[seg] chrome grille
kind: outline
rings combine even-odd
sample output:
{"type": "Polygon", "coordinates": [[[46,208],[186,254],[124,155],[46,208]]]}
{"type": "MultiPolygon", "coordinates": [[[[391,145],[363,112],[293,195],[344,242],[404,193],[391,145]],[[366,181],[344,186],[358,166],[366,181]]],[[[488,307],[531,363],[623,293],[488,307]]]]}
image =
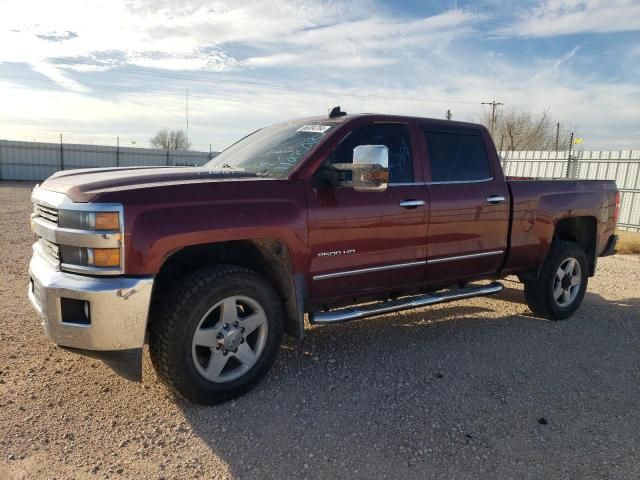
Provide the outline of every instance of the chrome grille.
{"type": "Polygon", "coordinates": [[[38,305],[42,306],[42,292],[41,287],[38,282],[34,279],[32,277],[31,281],[31,285],[33,294],[38,304],[38,305]]]}
{"type": "Polygon", "coordinates": [[[58,224],[58,210],[54,208],[43,205],[42,204],[34,203],[34,215],[42,217],[54,223],[58,224]]]}
{"type": "Polygon", "coordinates": [[[43,237],[38,240],[43,252],[53,258],[58,262],[60,258],[59,246],[46,240],[43,237]]]}
{"type": "Polygon", "coordinates": [[[123,208],[122,204],[112,204],[102,203],[98,204],[76,203],[61,193],[45,190],[37,186],[32,193],[33,212],[31,216],[31,227],[38,238],[33,247],[36,254],[56,270],[61,271],[95,275],[113,275],[123,273],[124,257],[122,234],[123,208]],[[119,212],[120,226],[119,232],[91,230],[92,223],[77,220],[84,215],[93,215],[99,211],[110,212],[119,212]],[[97,266],[87,260],[96,248],[120,248],[120,266],[108,267],[97,266]]]}

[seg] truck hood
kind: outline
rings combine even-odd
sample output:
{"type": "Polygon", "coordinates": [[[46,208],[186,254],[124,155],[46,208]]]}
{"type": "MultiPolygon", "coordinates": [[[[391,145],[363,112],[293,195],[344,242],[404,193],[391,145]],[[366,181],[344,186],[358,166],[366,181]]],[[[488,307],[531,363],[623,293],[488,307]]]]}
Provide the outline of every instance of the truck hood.
{"type": "Polygon", "coordinates": [[[212,170],[201,167],[125,167],[121,168],[105,168],[83,169],[61,171],[56,173],[43,182],[41,188],[65,194],[75,202],[87,202],[99,194],[108,192],[173,185],[179,184],[252,179],[258,180],[263,179],[255,174],[239,170],[228,169],[212,170]]]}

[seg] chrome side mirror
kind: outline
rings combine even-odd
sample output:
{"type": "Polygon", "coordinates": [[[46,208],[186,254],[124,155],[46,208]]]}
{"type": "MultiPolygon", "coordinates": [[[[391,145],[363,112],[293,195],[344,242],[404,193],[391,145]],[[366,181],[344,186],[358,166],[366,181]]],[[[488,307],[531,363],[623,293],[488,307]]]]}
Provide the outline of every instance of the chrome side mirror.
{"type": "Polygon", "coordinates": [[[388,159],[389,155],[387,146],[382,145],[361,145],[354,148],[353,153],[353,163],[337,163],[333,165],[335,169],[348,171],[352,171],[352,180],[349,184],[357,191],[385,191],[387,187],[389,179],[388,159]]]}

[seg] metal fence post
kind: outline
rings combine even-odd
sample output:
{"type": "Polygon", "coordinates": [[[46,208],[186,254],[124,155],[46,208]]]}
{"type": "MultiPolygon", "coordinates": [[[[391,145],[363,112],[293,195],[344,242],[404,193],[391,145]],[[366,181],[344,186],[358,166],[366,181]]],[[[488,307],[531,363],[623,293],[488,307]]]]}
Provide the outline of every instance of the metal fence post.
{"type": "Polygon", "coordinates": [[[566,167],[565,178],[570,178],[572,162],[572,148],[574,136],[574,132],[571,132],[569,145],[568,152],[567,165],[566,167]]]}
{"type": "Polygon", "coordinates": [[[581,161],[583,155],[583,151],[581,150],[577,152],[572,162],[570,178],[575,179],[579,178],[580,164],[580,159],[581,161]]]}

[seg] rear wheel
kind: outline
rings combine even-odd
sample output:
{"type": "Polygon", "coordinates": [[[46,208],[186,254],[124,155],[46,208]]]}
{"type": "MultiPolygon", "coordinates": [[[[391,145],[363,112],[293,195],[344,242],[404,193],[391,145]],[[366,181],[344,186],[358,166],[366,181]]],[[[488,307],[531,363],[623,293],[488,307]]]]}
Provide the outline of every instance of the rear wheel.
{"type": "Polygon", "coordinates": [[[528,305],[532,312],[542,317],[552,320],[561,320],[567,318],[573,314],[581,304],[586,291],[588,280],[588,267],[586,255],[580,246],[572,242],[555,240],[541,271],[538,279],[524,282],[525,298],[528,305]]]}
{"type": "Polygon", "coordinates": [[[274,361],[283,335],[282,308],[278,295],[264,279],[254,272],[237,266],[219,265],[195,272],[182,280],[180,285],[167,299],[159,315],[151,324],[149,341],[152,362],[162,380],[179,394],[195,402],[208,404],[222,402],[246,392],[264,376],[274,361]]]}

